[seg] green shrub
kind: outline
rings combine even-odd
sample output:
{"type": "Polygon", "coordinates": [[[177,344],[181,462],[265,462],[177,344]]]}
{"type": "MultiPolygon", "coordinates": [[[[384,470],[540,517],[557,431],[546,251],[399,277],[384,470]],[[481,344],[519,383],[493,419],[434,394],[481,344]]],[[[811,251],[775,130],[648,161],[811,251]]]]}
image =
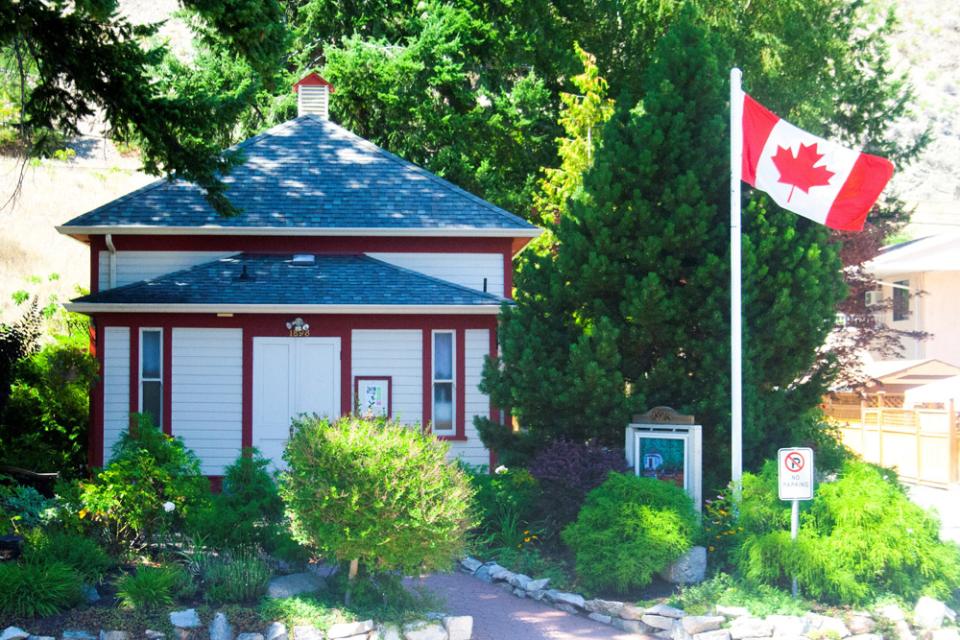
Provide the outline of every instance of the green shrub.
{"type": "Polygon", "coordinates": [[[667,482],[612,472],[604,483],[589,493],[576,521],[563,530],[562,538],[574,553],[577,576],[588,589],[613,589],[619,591],[647,586],[655,574],[677,559],[695,543],[699,533],[698,517],[691,500],[683,490],[667,482]]]}
{"type": "Polygon", "coordinates": [[[332,422],[314,417],[295,421],[293,433],[284,454],[289,469],[281,476],[281,493],[291,520],[294,538],[339,561],[354,561],[372,574],[397,570],[446,569],[464,547],[464,535],[469,525],[471,489],[463,471],[446,461],[447,445],[418,430],[395,423],[349,417],[332,422]]]}
{"type": "Polygon", "coordinates": [[[55,562],[6,562],[0,564],[0,614],[25,617],[37,617],[53,615],[78,603],[82,597],[82,578],[74,569],[64,564],[55,562]]]}
{"type": "Polygon", "coordinates": [[[911,602],[924,593],[947,600],[960,580],[960,549],[954,544],[939,541],[939,520],[908,499],[895,474],[864,462],[852,460],[844,463],[837,481],[819,485],[814,499],[802,514],[798,539],[795,544],[789,537],[787,503],[771,506],[776,500],[775,473],[767,469],[756,484],[758,494],[754,501],[745,496],[743,543],[737,555],[738,563],[746,579],[784,587],[795,574],[803,591],[814,598],[843,604],[862,604],[884,593],[895,593],[911,602]]]}
{"type": "Polygon", "coordinates": [[[209,504],[193,512],[188,520],[187,529],[192,535],[202,537],[209,546],[220,549],[256,546],[271,549],[277,544],[283,517],[283,506],[275,482],[267,470],[270,461],[261,456],[256,448],[244,450],[235,462],[227,467],[220,494],[215,495],[209,504]]]}
{"type": "MultiPolygon", "coordinates": [[[[22,532],[38,526],[50,519],[52,503],[35,489],[33,487],[18,485],[0,485],[0,510],[4,515],[4,528],[22,532]]],[[[0,476],[0,480],[8,479],[8,476],[0,476]]]]}
{"type": "Polygon", "coordinates": [[[271,575],[268,565],[256,555],[250,552],[238,552],[230,554],[222,555],[212,559],[202,568],[202,577],[205,597],[209,602],[217,604],[236,603],[249,603],[258,600],[266,591],[271,575]]]}
{"type": "Polygon", "coordinates": [[[532,521],[534,507],[540,495],[538,482],[529,472],[522,468],[506,469],[502,467],[491,475],[483,469],[476,472],[469,472],[468,476],[474,489],[474,508],[483,542],[493,548],[509,547],[514,548],[523,543],[523,538],[530,535],[529,530],[539,528],[532,521]]]}
{"type": "Polygon", "coordinates": [[[690,615],[707,615],[717,605],[744,607],[754,616],[763,617],[776,614],[789,615],[802,615],[812,610],[811,603],[795,598],[787,591],[763,584],[759,584],[738,580],[726,573],[719,573],[713,577],[699,584],[685,587],[670,601],[690,615]]]}
{"type": "Polygon", "coordinates": [[[111,549],[117,550],[142,548],[153,544],[157,535],[182,530],[184,521],[194,509],[202,508],[209,500],[209,483],[201,474],[199,460],[180,440],[163,433],[141,417],[138,427],[130,432],[122,435],[106,468],[96,474],[92,482],[81,483],[79,499],[82,506],[78,514],[95,525],[111,549]],[[173,505],[172,512],[164,508],[166,502],[173,505]]]}
{"type": "Polygon", "coordinates": [[[113,560],[96,542],[85,536],[63,532],[35,530],[27,535],[23,552],[24,560],[28,562],[43,563],[55,562],[64,564],[76,570],[86,583],[95,584],[101,581],[104,575],[114,564],[113,560]]]}
{"type": "Polygon", "coordinates": [[[135,573],[124,575],[116,580],[117,596],[123,607],[143,611],[156,611],[173,605],[176,599],[191,591],[192,581],[186,570],[179,566],[139,566],[135,573]]]}

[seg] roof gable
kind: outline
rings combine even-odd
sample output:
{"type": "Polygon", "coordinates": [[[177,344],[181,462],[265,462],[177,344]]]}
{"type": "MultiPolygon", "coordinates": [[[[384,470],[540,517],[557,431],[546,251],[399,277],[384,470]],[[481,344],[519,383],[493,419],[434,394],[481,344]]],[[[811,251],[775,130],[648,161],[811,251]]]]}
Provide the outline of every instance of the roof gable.
{"type": "Polygon", "coordinates": [[[435,235],[467,235],[456,231],[508,237],[533,237],[540,231],[521,218],[491,204],[353,134],[339,125],[312,115],[305,115],[277,126],[236,146],[246,159],[224,178],[228,197],[241,213],[228,219],[218,215],[206,201],[202,188],[182,180],[159,180],[78,217],[59,228],[62,232],[75,234],[119,232],[134,229],[161,233],[177,231],[201,233],[225,233],[259,230],[324,235],[340,231],[403,232],[428,231],[435,235]]]}

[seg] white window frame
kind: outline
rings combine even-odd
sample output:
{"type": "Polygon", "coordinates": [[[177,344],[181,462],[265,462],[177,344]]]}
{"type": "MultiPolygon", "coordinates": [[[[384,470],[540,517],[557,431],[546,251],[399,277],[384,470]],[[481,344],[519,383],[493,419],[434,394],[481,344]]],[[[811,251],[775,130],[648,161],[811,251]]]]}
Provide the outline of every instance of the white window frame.
{"type": "Polygon", "coordinates": [[[450,436],[457,435],[457,402],[456,383],[457,371],[456,367],[457,361],[457,349],[456,330],[432,330],[431,335],[431,389],[431,404],[432,430],[435,435],[450,436]],[[436,403],[435,388],[437,383],[449,383],[451,387],[451,427],[441,429],[436,426],[436,403]],[[437,359],[436,339],[437,334],[449,334],[451,338],[451,379],[436,379],[437,359]]]}
{"type": "Polygon", "coordinates": [[[159,418],[154,426],[158,429],[163,430],[164,412],[164,383],[163,378],[165,362],[164,361],[164,332],[162,327],[141,327],[139,331],[139,336],[138,383],[137,391],[138,395],[138,412],[143,414],[143,382],[160,382],[160,413],[159,418]],[[144,371],[144,360],[143,356],[144,348],[144,343],[143,336],[145,332],[155,332],[159,332],[159,377],[155,378],[145,378],[143,373],[144,371]]]}
{"type": "Polygon", "coordinates": [[[910,320],[911,314],[911,298],[910,279],[905,279],[894,282],[895,287],[892,288],[892,298],[891,317],[893,322],[905,322],[910,320]],[[902,301],[902,309],[897,305],[902,301]]]}

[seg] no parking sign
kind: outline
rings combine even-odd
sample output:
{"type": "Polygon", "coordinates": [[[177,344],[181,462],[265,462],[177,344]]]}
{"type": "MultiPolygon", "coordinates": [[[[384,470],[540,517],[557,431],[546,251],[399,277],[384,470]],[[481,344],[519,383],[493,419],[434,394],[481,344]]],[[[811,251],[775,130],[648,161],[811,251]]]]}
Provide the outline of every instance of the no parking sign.
{"type": "Polygon", "coordinates": [[[811,448],[781,448],[778,453],[779,498],[783,500],[812,500],[814,489],[814,454],[811,448]]]}

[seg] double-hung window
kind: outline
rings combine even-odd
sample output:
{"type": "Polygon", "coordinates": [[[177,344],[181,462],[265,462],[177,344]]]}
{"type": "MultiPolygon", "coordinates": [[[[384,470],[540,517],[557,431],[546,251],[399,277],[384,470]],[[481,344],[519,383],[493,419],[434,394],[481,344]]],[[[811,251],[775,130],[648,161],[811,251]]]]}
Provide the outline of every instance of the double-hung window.
{"type": "Polygon", "coordinates": [[[453,331],[433,331],[432,404],[432,422],[433,432],[439,435],[453,435],[455,430],[454,424],[455,406],[454,382],[455,370],[455,343],[453,331]]]}
{"type": "Polygon", "coordinates": [[[143,328],[140,334],[140,413],[149,416],[154,425],[158,427],[162,427],[162,366],[162,329],[143,328]]]}
{"type": "Polygon", "coordinates": [[[910,315],[910,301],[909,280],[901,280],[894,283],[897,287],[893,288],[893,321],[899,321],[907,320],[910,315]]]}

